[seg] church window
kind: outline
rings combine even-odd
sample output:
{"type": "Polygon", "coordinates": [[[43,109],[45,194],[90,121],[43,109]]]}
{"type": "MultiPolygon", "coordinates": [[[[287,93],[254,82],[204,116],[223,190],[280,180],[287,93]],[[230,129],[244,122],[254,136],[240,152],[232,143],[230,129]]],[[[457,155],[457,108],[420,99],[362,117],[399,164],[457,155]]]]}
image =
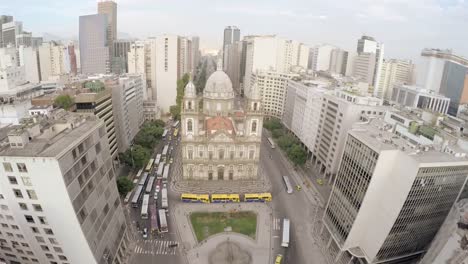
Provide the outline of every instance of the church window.
{"type": "Polygon", "coordinates": [[[255,150],[254,149],[250,149],[249,152],[249,159],[254,159],[255,154],[255,150]]]}
{"type": "Polygon", "coordinates": [[[255,121],[253,121],[252,124],[251,132],[255,133],[257,130],[257,122],[255,121]]]}
{"type": "Polygon", "coordinates": [[[191,110],[192,110],[192,103],[190,100],[188,103],[188,109],[191,110]]]}
{"type": "Polygon", "coordinates": [[[220,160],[224,159],[224,149],[219,149],[218,151],[218,155],[220,160]]]}
{"type": "Polygon", "coordinates": [[[259,104],[255,102],[253,105],[253,110],[256,111],[257,111],[258,105],[259,104]]]}
{"type": "Polygon", "coordinates": [[[189,132],[193,132],[193,125],[192,120],[188,120],[187,123],[187,131],[189,132]]]}

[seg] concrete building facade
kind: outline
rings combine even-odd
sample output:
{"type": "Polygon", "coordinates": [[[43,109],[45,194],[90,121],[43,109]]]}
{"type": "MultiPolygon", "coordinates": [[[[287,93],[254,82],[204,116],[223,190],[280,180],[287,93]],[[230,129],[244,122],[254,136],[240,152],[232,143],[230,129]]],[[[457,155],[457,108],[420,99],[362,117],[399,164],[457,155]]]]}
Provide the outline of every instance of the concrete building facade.
{"type": "Polygon", "coordinates": [[[413,86],[405,85],[399,84],[401,85],[395,85],[393,89],[392,97],[390,101],[400,105],[409,107],[414,108],[427,109],[443,114],[447,114],[449,108],[450,102],[450,98],[444,96],[436,93],[431,90],[427,90],[417,86],[413,86]]]}
{"type": "Polygon", "coordinates": [[[402,84],[411,85],[412,83],[414,68],[414,64],[409,60],[403,60],[391,59],[389,60],[384,60],[382,64],[380,82],[379,86],[382,91],[384,100],[389,100],[392,96],[392,91],[394,86],[398,84],[402,84]]]}
{"type": "Polygon", "coordinates": [[[110,56],[108,42],[108,20],[106,14],[95,14],[93,15],[80,16],[79,21],[79,37],[80,57],[81,73],[86,74],[104,74],[110,72],[110,56]]]}

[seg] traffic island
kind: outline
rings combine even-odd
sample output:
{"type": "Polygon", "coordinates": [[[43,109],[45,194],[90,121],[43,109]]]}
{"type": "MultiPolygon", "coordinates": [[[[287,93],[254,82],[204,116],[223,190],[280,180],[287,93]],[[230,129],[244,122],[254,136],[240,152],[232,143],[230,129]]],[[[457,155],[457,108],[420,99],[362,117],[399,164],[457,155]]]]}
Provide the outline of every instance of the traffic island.
{"type": "Polygon", "coordinates": [[[236,232],[247,236],[255,240],[256,238],[257,214],[251,211],[236,211],[232,212],[194,212],[190,214],[190,221],[198,242],[200,242],[215,234],[226,232],[236,232]]]}

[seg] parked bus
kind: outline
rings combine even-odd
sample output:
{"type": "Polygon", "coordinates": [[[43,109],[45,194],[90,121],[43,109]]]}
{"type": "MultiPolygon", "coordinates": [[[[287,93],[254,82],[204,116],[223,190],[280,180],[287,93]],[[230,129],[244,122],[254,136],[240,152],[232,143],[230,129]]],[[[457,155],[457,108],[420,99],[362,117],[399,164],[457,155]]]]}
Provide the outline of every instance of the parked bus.
{"type": "Polygon", "coordinates": [[[168,231],[168,227],[167,223],[165,210],[161,209],[157,212],[159,213],[159,217],[160,231],[162,233],[167,233],[168,231]]]}
{"type": "Polygon", "coordinates": [[[164,129],[164,131],[162,135],[162,139],[165,140],[166,138],[168,133],[168,129],[164,129]]]}
{"type": "Polygon", "coordinates": [[[168,201],[167,192],[167,188],[163,188],[161,192],[161,206],[163,209],[167,209],[168,207],[168,201]]]}
{"type": "Polygon", "coordinates": [[[143,185],[139,185],[136,190],[133,196],[132,201],[132,207],[137,208],[139,203],[139,201],[141,198],[143,187],[143,185]]]}
{"type": "Polygon", "coordinates": [[[148,183],[147,183],[145,192],[146,194],[150,194],[154,184],[155,178],[153,175],[151,178],[150,176],[148,183]]]}
{"type": "Polygon", "coordinates": [[[144,219],[148,219],[148,212],[149,200],[149,196],[150,195],[146,194],[143,196],[143,200],[141,208],[141,218],[144,219]]]}
{"type": "Polygon", "coordinates": [[[159,166],[159,165],[161,161],[161,154],[157,154],[155,160],[154,166],[159,166]]]}
{"type": "Polygon", "coordinates": [[[267,138],[267,139],[270,144],[271,148],[274,149],[275,148],[275,144],[272,138],[270,137],[267,138]]]}
{"type": "Polygon", "coordinates": [[[145,169],[146,172],[150,172],[153,166],[154,160],[155,159],[150,159],[145,169]]]}
{"type": "Polygon", "coordinates": [[[289,219],[285,218],[283,220],[283,226],[282,241],[281,246],[286,248],[289,246],[290,234],[290,223],[289,219]]]}
{"type": "Polygon", "coordinates": [[[178,120],[174,123],[173,123],[172,127],[175,128],[177,128],[180,122],[178,120]]]}
{"type": "Polygon", "coordinates": [[[286,190],[288,194],[291,194],[293,191],[290,181],[288,177],[289,176],[283,176],[283,180],[286,186],[286,190]]]}
{"type": "Polygon", "coordinates": [[[175,139],[177,137],[179,129],[177,127],[174,131],[173,135],[175,139]]]}
{"type": "Polygon", "coordinates": [[[148,172],[144,172],[143,175],[140,180],[138,184],[138,185],[143,186],[145,185],[148,178],[148,174],[149,176],[148,172]]]}
{"type": "Polygon", "coordinates": [[[254,193],[250,194],[245,194],[244,197],[244,202],[268,202],[272,200],[272,196],[271,193],[254,193]]]}
{"type": "Polygon", "coordinates": [[[225,203],[240,202],[240,198],[239,194],[212,194],[211,197],[211,202],[214,203],[225,203]]]}
{"type": "Polygon", "coordinates": [[[162,158],[165,158],[167,155],[169,147],[169,145],[165,145],[162,152],[162,158]]]}
{"type": "Polygon", "coordinates": [[[163,176],[162,178],[163,182],[167,182],[168,180],[169,172],[170,168],[170,164],[167,164],[167,166],[166,164],[163,172],[163,176]]]}
{"type": "Polygon", "coordinates": [[[132,194],[131,190],[130,193],[129,191],[124,199],[124,203],[127,204],[129,201],[132,194]]]}
{"type": "Polygon", "coordinates": [[[154,235],[158,230],[158,212],[155,204],[154,206],[150,206],[151,221],[150,222],[151,227],[151,231],[154,235]]]}
{"type": "Polygon", "coordinates": [[[189,203],[210,203],[209,195],[207,194],[192,194],[185,193],[181,194],[181,201],[189,203]]]}
{"type": "Polygon", "coordinates": [[[161,162],[158,167],[157,174],[156,173],[157,179],[162,179],[164,169],[165,165],[165,163],[163,162],[161,162]]]}
{"type": "Polygon", "coordinates": [[[143,169],[140,169],[137,173],[135,177],[135,178],[139,178],[142,174],[143,173],[143,169]]]}

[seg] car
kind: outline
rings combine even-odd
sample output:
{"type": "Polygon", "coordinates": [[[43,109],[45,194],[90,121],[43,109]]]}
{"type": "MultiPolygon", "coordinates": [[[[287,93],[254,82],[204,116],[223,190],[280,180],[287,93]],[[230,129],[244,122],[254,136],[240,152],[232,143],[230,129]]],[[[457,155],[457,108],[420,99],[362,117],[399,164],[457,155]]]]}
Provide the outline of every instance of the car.
{"type": "Polygon", "coordinates": [[[173,162],[173,158],[171,156],[169,163],[172,164],[173,162]]]}
{"type": "Polygon", "coordinates": [[[157,179],[156,184],[158,186],[160,186],[162,182],[162,179],[157,179]]]}
{"type": "Polygon", "coordinates": [[[275,262],[275,264],[281,264],[282,262],[282,258],[284,257],[280,254],[279,253],[276,257],[275,262]]]}
{"type": "Polygon", "coordinates": [[[169,136],[168,139],[170,142],[172,140],[172,136],[169,136]]]}
{"type": "Polygon", "coordinates": [[[155,191],[157,193],[161,192],[160,191],[160,185],[157,185],[155,191]]]}
{"type": "Polygon", "coordinates": [[[134,179],[133,182],[133,184],[137,184],[138,183],[138,179],[134,179]]]}
{"type": "Polygon", "coordinates": [[[154,195],[154,200],[156,200],[157,202],[158,198],[158,194],[156,192],[154,195]]]}
{"type": "Polygon", "coordinates": [[[163,186],[163,188],[167,188],[167,183],[164,183],[163,186]]]}
{"type": "Polygon", "coordinates": [[[299,185],[296,185],[296,190],[299,191],[303,188],[299,185]]]}
{"type": "Polygon", "coordinates": [[[147,228],[144,228],[143,231],[143,238],[145,238],[145,240],[148,236],[147,228]]]}

